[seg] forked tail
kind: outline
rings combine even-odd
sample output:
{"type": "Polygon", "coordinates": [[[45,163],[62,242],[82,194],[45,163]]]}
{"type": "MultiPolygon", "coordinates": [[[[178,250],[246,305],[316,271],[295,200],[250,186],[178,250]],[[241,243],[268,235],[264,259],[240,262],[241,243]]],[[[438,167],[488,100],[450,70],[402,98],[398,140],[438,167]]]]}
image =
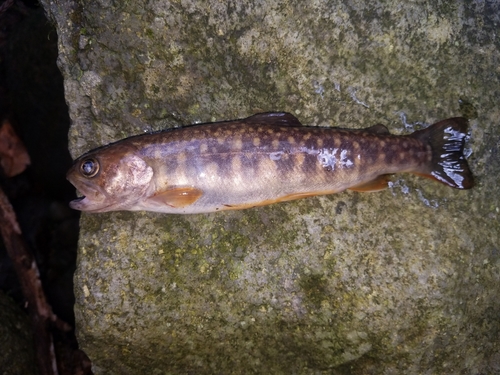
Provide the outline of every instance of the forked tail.
{"type": "Polygon", "coordinates": [[[473,177],[463,153],[466,134],[467,133],[468,121],[464,118],[459,117],[443,120],[434,124],[427,128],[413,133],[412,136],[431,146],[432,152],[432,161],[426,166],[426,170],[419,171],[417,173],[429,178],[432,178],[452,187],[459,189],[467,189],[472,188],[474,184],[473,177]]]}

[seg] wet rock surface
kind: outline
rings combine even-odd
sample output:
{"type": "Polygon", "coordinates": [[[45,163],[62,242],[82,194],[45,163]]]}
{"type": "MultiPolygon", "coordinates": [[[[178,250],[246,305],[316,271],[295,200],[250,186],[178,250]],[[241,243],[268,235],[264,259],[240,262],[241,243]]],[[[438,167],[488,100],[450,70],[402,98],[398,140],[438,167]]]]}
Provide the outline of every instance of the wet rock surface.
{"type": "Polygon", "coordinates": [[[187,216],[123,212],[82,216],[78,266],[75,279],[77,326],[80,346],[91,357],[95,374],[154,373],[355,373],[489,373],[500,371],[498,301],[499,263],[499,168],[499,41],[494,31],[500,20],[494,3],[457,2],[450,4],[352,1],[337,5],[321,2],[134,2],[91,1],[84,3],[43,1],[45,9],[57,26],[59,38],[59,64],[65,79],[65,92],[73,123],[70,133],[70,148],[74,157],[91,148],[137,133],[199,122],[237,118],[264,111],[289,111],[307,125],[362,127],[384,122],[394,134],[406,133],[443,118],[472,113],[469,162],[478,182],[472,191],[457,191],[433,182],[405,175],[395,177],[389,190],[374,194],[345,193],[236,212],[187,216]]]}

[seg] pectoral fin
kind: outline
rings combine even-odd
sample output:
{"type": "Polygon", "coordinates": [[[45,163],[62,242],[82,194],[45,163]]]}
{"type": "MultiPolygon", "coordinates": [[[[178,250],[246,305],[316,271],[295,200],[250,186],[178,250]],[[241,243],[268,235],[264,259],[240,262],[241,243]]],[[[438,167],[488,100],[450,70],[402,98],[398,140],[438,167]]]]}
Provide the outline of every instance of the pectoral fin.
{"type": "Polygon", "coordinates": [[[381,175],[377,177],[373,180],[351,187],[347,188],[350,190],[360,192],[374,192],[382,190],[388,187],[389,175],[385,174],[386,175],[381,175]]]}
{"type": "Polygon", "coordinates": [[[159,204],[162,204],[177,208],[182,208],[190,205],[194,203],[203,195],[203,191],[194,187],[173,187],[163,191],[159,192],[149,198],[148,200],[155,202],[159,204]]]}

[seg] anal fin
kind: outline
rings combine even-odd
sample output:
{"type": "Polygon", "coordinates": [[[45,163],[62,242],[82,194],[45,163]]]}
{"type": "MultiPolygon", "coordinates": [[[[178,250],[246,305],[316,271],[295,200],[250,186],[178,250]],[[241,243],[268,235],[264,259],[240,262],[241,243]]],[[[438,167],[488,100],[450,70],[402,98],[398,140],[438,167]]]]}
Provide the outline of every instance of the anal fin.
{"type": "Polygon", "coordinates": [[[203,195],[203,191],[197,188],[193,187],[172,187],[160,192],[159,192],[152,196],[147,199],[159,204],[162,204],[177,208],[182,208],[190,205],[194,203],[203,195]]]}
{"type": "Polygon", "coordinates": [[[348,189],[353,191],[362,192],[374,192],[382,190],[388,187],[389,177],[391,175],[385,174],[383,175],[377,176],[376,178],[370,181],[361,183],[361,184],[350,187],[348,189]]]}

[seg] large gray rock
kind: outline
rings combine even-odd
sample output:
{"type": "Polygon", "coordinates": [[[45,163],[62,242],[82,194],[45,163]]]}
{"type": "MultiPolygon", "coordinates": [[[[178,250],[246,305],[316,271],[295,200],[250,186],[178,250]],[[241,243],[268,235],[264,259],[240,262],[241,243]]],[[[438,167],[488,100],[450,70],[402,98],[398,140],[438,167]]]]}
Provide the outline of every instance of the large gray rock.
{"type": "Polygon", "coordinates": [[[136,133],[192,123],[235,118],[269,110],[292,111],[307,125],[362,127],[382,122],[394,133],[408,133],[417,122],[431,123],[439,119],[478,111],[471,122],[470,162],[478,184],[472,191],[459,191],[413,176],[398,176],[389,190],[374,194],[344,193],[244,211],[181,217],[149,213],[82,214],[78,269],[75,278],[78,337],[83,350],[92,358],[95,374],[254,373],[312,374],[487,373],[500,372],[499,315],[499,157],[500,114],[498,14],[497,3],[460,1],[444,4],[421,1],[350,1],[340,5],[324,1],[302,2],[262,1],[93,1],[41,1],[59,29],[60,64],[73,123],[70,133],[70,149],[75,157],[89,149],[136,133]]]}

